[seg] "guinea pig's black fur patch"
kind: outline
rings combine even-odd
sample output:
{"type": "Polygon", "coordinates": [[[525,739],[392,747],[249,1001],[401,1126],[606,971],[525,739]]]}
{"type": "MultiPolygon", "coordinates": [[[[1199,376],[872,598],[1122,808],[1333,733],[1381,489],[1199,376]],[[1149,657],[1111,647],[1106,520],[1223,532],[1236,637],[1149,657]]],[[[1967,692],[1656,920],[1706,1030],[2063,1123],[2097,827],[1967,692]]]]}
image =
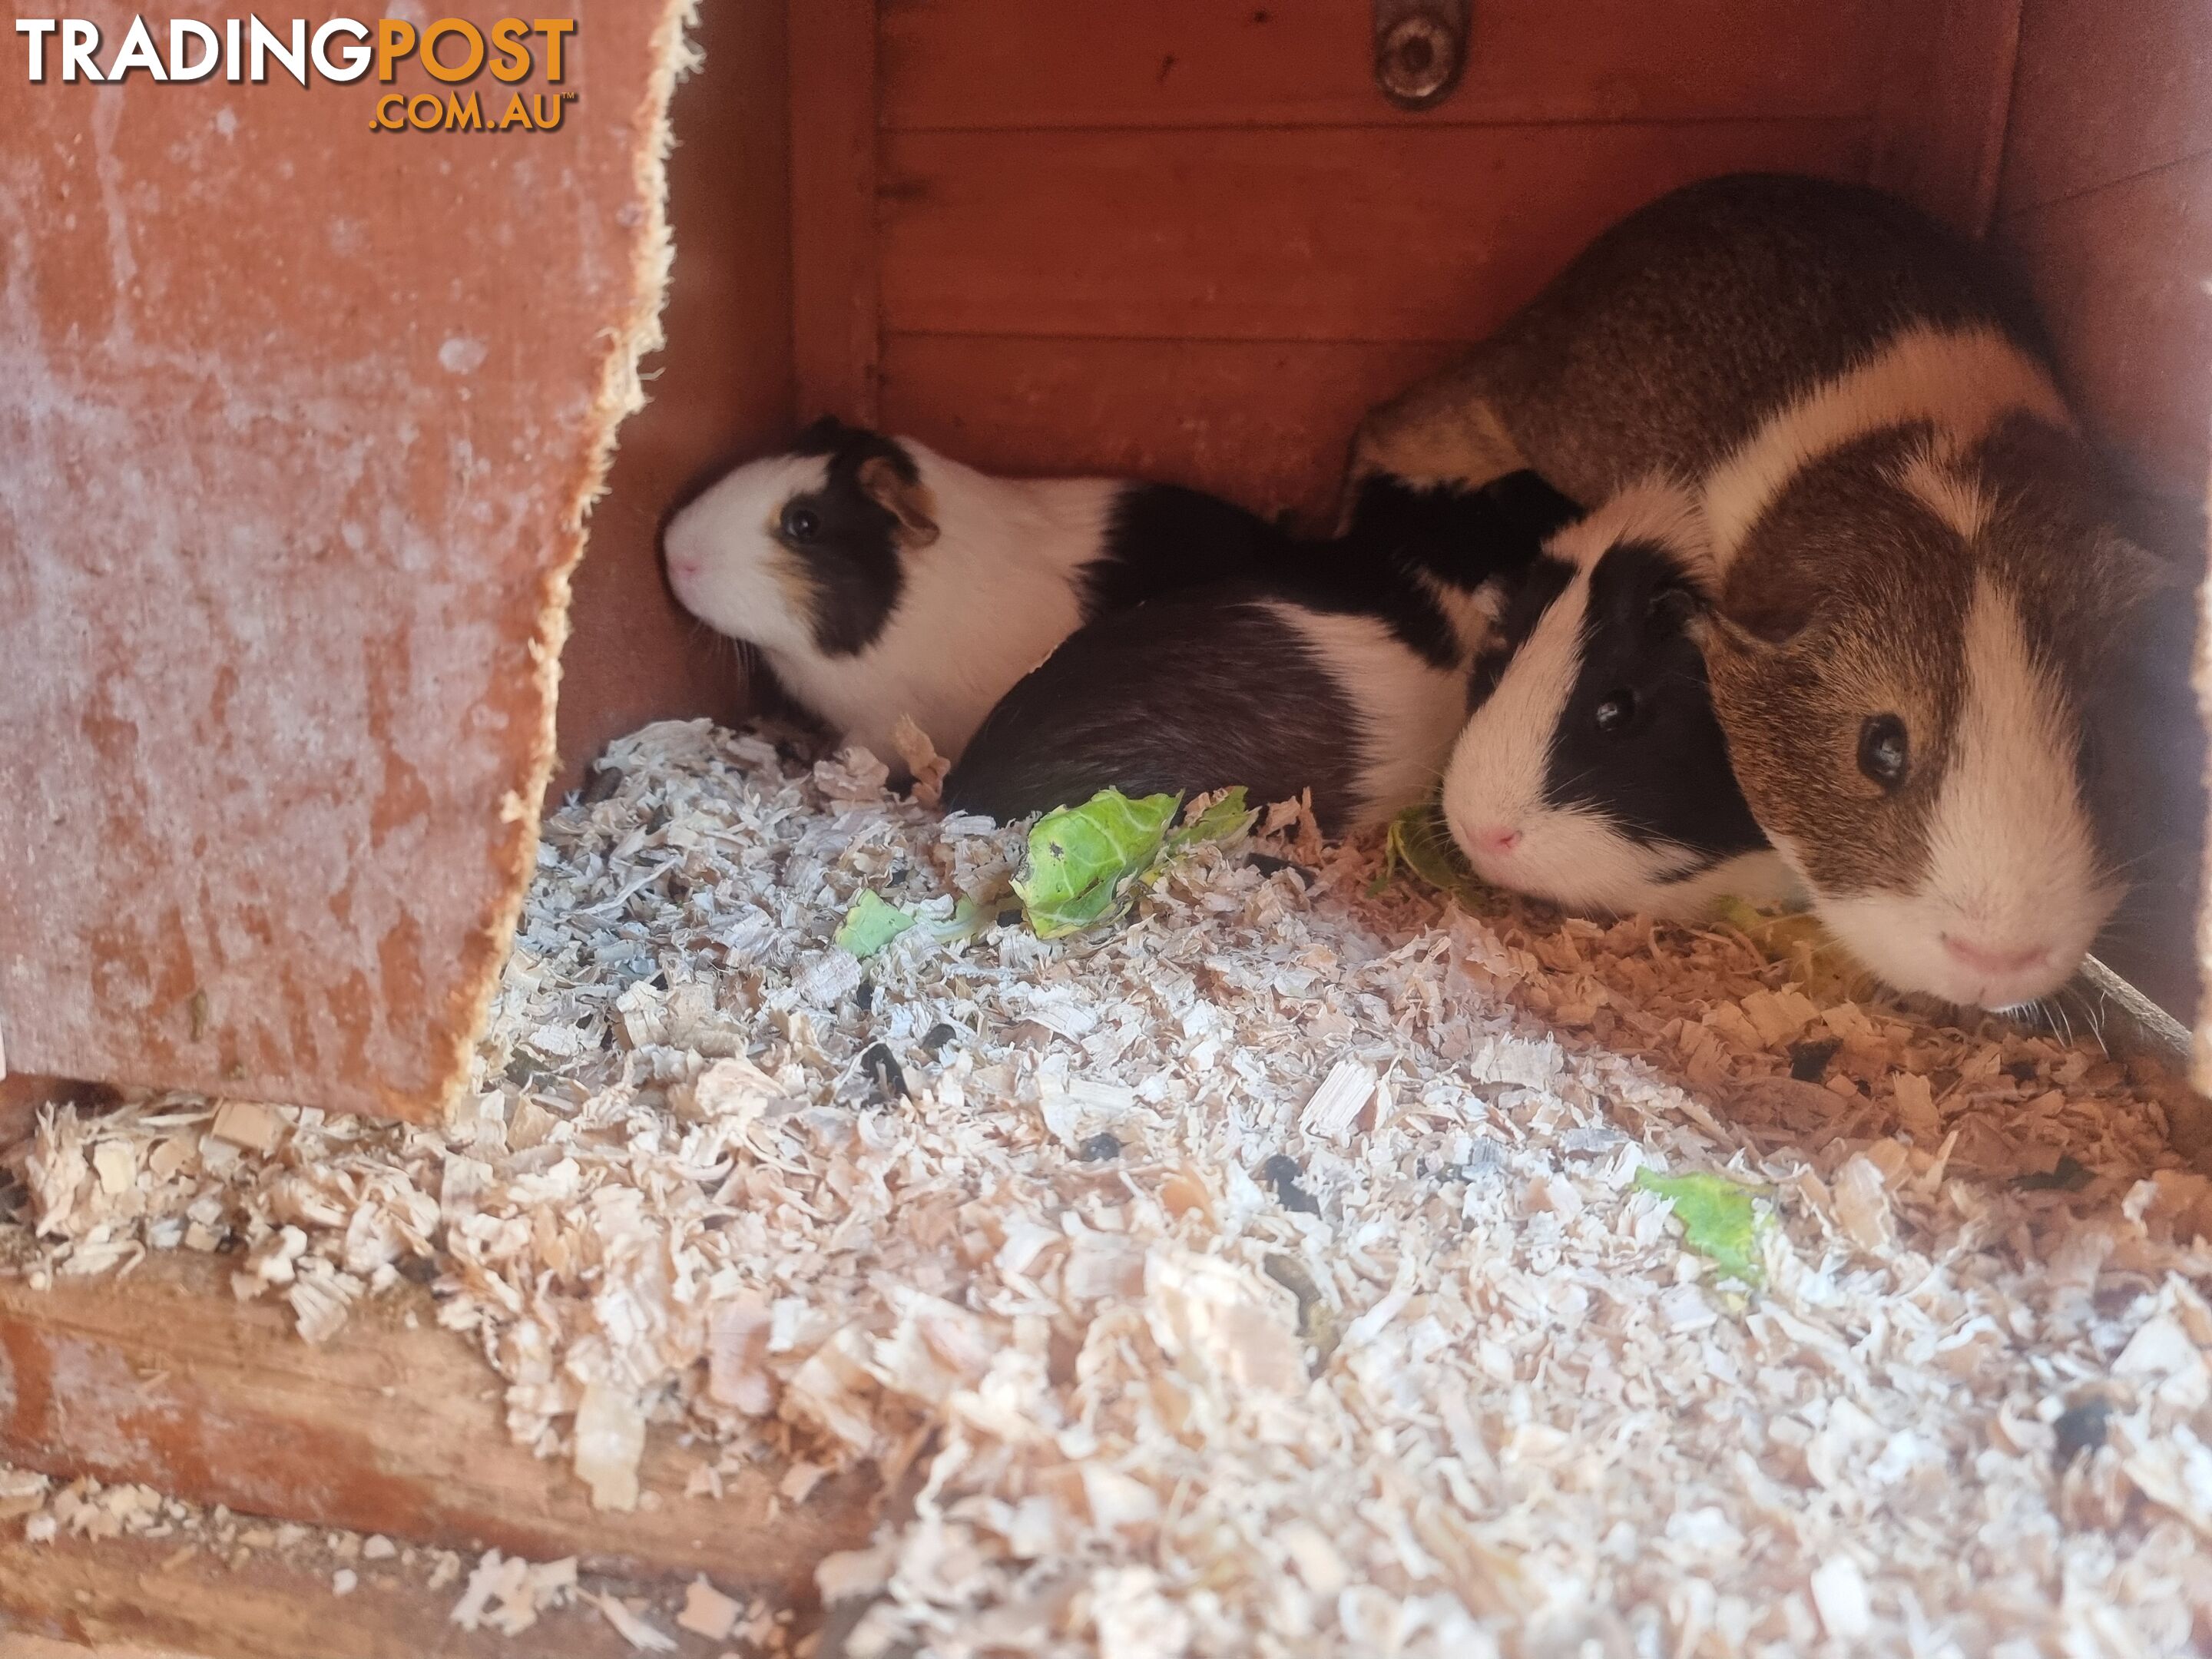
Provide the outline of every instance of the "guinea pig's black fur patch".
{"type": "Polygon", "coordinates": [[[1512,581],[1529,568],[1551,535],[1581,514],[1578,506],[1529,470],[1504,476],[1473,491],[1449,485],[1417,487],[1383,474],[1364,479],[1346,533],[1335,542],[1313,545],[1305,556],[1340,577],[1345,570],[1387,571],[1393,579],[1386,586],[1366,575],[1348,604],[1332,604],[1323,585],[1308,601],[1322,609],[1352,610],[1380,616],[1401,641],[1436,666],[1449,668],[1461,660],[1457,635],[1418,576],[1472,593],[1491,581],[1512,581]]]}
{"type": "Polygon", "coordinates": [[[1085,623],[1164,593],[1240,578],[1276,560],[1289,546],[1289,538],[1277,527],[1232,502],[1179,486],[1138,483],[1121,488],[1114,501],[1099,551],[1080,568],[1080,601],[1085,623]]]}
{"type": "Polygon", "coordinates": [[[982,724],[944,783],[946,808],[984,814],[1003,823],[1085,799],[1110,786],[1133,796],[1246,786],[1255,803],[1291,799],[1310,787],[1322,829],[1332,834],[1358,806],[1359,712],[1301,635],[1257,601],[1272,595],[1243,585],[1160,599],[1103,617],[1079,630],[1006,694],[982,724]]]}
{"type": "Polygon", "coordinates": [[[897,538],[900,525],[896,515],[870,496],[859,482],[860,469],[871,459],[883,458],[908,485],[920,480],[912,455],[891,438],[825,416],[807,427],[793,444],[793,453],[828,457],[828,474],[822,490],[794,495],[781,507],[775,532],[779,542],[799,560],[810,582],[811,628],[817,645],[826,656],[850,656],[865,650],[879,636],[903,592],[904,579],[897,538]],[[793,508],[803,507],[813,513],[819,526],[813,537],[801,541],[785,532],[793,508]]]}
{"type": "Polygon", "coordinates": [[[1549,752],[1545,787],[1547,805],[1583,806],[1602,813],[1632,839],[1644,844],[1665,842],[1698,851],[1712,862],[1767,847],[1737,784],[1723,730],[1713,708],[1702,655],[1687,627],[1700,602],[1664,549],[1650,543],[1626,541],[1608,549],[1591,571],[1578,649],[1580,663],[1549,752]],[[1630,712],[1607,729],[1601,729],[1598,709],[1625,696],[1630,712]]]}
{"type": "Polygon", "coordinates": [[[1547,611],[1560,598],[1574,578],[1575,568],[1570,562],[1547,555],[1534,559],[1510,589],[1495,631],[1495,642],[1476,658],[1469,676],[1468,705],[1470,714],[1486,702],[1497,688],[1511,659],[1525,644],[1547,611]]]}

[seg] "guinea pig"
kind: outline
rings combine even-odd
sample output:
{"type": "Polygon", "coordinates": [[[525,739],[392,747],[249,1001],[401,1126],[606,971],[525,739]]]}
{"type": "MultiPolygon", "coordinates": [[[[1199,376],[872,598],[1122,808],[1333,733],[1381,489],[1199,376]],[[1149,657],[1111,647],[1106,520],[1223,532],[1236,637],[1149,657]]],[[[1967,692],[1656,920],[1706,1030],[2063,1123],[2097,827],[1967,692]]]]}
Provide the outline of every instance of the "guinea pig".
{"type": "Polygon", "coordinates": [[[1762,903],[1794,896],[1795,880],[1754,820],[1735,778],[1693,631],[1711,574],[1709,548],[1696,499],[1680,487],[1656,480],[1625,489],[1597,511],[1558,532],[1510,591],[1494,643],[1477,661],[1468,685],[1469,717],[1453,747],[1441,797],[1453,836],[1484,880],[1579,910],[1698,919],[1724,896],[1762,903]]]}
{"type": "Polygon", "coordinates": [[[1285,533],[1230,502],[1178,487],[1103,479],[1012,480],[986,476],[920,445],[825,419],[806,428],[788,453],[741,465],[672,513],[662,544],[670,584],[680,603],[714,629],[756,647],[793,698],[839,734],[896,767],[893,732],[908,715],[945,756],[957,757],[983,715],[1012,684],[1083,623],[1160,592],[1232,577],[1261,567],[1288,542],[1285,533]]]}
{"type": "Polygon", "coordinates": [[[1873,191],[1792,177],[1746,175],[1707,181],[1665,196],[1608,229],[1466,362],[1370,415],[1355,442],[1351,473],[1480,479],[1532,466],[1570,495],[1595,501],[1655,473],[1674,477],[1697,491],[1711,536],[1717,605],[1698,629],[1715,704],[1751,811],[1852,953],[1892,985],[1962,1004],[2003,1007],[2039,999],[2066,981],[2093,944],[2122,892],[2111,848],[2087,807],[2083,708],[2103,663],[2160,578],[2154,560],[2116,533],[2096,468],[2055,386],[2035,319],[1969,247],[1903,203],[1873,191]]]}
{"type": "Polygon", "coordinates": [[[1323,833],[1340,835],[1379,822],[1428,794],[1464,714],[1466,671],[1475,650],[1489,638],[1501,583],[1534,558],[1546,534],[1577,508],[1531,475],[1512,475],[1482,490],[1405,489],[1385,479],[1369,480],[1350,530],[1334,540],[1291,544],[1263,575],[1159,598],[1085,625],[1012,690],[986,719],[942,787],[945,806],[1007,822],[1117,787],[1128,793],[1193,793],[1243,784],[1255,800],[1291,799],[1308,788],[1323,833]]]}

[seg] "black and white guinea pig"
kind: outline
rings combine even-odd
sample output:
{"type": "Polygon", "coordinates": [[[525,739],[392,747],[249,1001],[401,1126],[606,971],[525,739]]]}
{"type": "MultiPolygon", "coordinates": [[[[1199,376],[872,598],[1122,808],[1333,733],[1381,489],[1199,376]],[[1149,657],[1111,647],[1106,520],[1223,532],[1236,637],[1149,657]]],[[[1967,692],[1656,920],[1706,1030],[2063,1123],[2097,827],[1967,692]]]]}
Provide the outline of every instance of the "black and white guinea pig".
{"type": "Polygon", "coordinates": [[[671,586],[682,605],[717,631],[757,647],[787,690],[840,734],[897,769],[893,734],[902,714],[911,718],[944,756],[957,757],[988,709],[1019,678],[1082,623],[1162,592],[1228,579],[1262,567],[1289,542],[1285,533],[1230,502],[1178,487],[1098,478],[1019,480],[988,477],[919,445],[824,418],[803,431],[790,452],[740,465],[672,514],[662,543],[671,586]]]}
{"type": "Polygon", "coordinates": [[[1411,490],[1383,479],[1369,479],[1348,532],[1333,541],[1293,543],[1265,574],[1153,599],[1082,628],[1008,693],[981,726],[944,784],[945,805],[1007,822],[1116,787],[1133,794],[1198,792],[1243,784],[1255,802],[1292,799],[1309,788],[1323,832],[1339,836],[1381,821],[1430,793],[1464,714],[1467,667],[1491,636],[1502,588],[1577,507],[1533,475],[1521,472],[1468,492],[1449,487],[1411,490]]]}
{"type": "Polygon", "coordinates": [[[1696,919],[1726,895],[1762,902],[1794,896],[1795,880],[1754,820],[1733,772],[1695,633],[1713,578],[1710,546],[1696,499],[1681,487],[1655,482],[1632,487],[1553,538],[1508,595],[1495,645],[1478,660],[1468,684],[1469,718],[1452,749],[1442,800],[1454,837],[1485,880],[1577,910],[1696,919]]]}

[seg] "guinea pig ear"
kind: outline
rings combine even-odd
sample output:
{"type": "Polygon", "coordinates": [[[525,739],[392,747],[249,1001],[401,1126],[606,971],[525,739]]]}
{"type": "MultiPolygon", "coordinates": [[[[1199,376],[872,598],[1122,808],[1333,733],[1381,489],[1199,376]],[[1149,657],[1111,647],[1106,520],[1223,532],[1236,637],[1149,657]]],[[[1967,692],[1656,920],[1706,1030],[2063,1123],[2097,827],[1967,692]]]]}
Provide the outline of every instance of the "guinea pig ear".
{"type": "Polygon", "coordinates": [[[896,519],[901,527],[901,541],[910,548],[926,547],[939,538],[939,528],[930,515],[933,507],[928,490],[916,479],[908,478],[890,458],[879,455],[868,458],[859,467],[856,478],[863,492],[896,519]]]}
{"type": "Polygon", "coordinates": [[[1662,583],[1653,590],[1646,604],[1646,619],[1651,629],[1659,635],[1671,635],[1694,630],[1701,616],[1711,608],[1704,593],[1687,582],[1676,580],[1662,583]]]}
{"type": "Polygon", "coordinates": [[[1788,645],[1812,626],[1817,616],[1820,590],[1817,581],[1790,561],[1760,560],[1753,568],[1734,570],[1720,598],[1716,613],[1726,635],[1742,643],[1776,648],[1788,645]]]}
{"type": "Polygon", "coordinates": [[[795,454],[833,454],[856,429],[848,427],[835,415],[823,415],[805,427],[793,441],[792,449],[795,454]]]}

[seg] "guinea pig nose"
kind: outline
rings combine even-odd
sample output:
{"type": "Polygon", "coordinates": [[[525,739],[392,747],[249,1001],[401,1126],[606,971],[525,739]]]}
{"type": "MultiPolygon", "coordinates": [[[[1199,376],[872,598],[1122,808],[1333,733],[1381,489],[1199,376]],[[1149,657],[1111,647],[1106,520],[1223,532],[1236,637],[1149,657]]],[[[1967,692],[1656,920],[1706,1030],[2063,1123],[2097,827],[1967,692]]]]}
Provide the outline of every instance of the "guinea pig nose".
{"type": "Polygon", "coordinates": [[[1481,851],[1502,856],[1510,854],[1517,846],[1522,837],[1519,830],[1499,826],[1489,826],[1478,830],[1475,839],[1481,851]]]}
{"type": "Polygon", "coordinates": [[[2012,973],[2023,971],[2042,963],[2050,953],[2047,946],[2012,949],[1993,946],[1974,939],[1963,939],[1947,933],[1942,938],[1947,952],[1954,959],[1972,969],[1987,973],[2012,973]]]}

